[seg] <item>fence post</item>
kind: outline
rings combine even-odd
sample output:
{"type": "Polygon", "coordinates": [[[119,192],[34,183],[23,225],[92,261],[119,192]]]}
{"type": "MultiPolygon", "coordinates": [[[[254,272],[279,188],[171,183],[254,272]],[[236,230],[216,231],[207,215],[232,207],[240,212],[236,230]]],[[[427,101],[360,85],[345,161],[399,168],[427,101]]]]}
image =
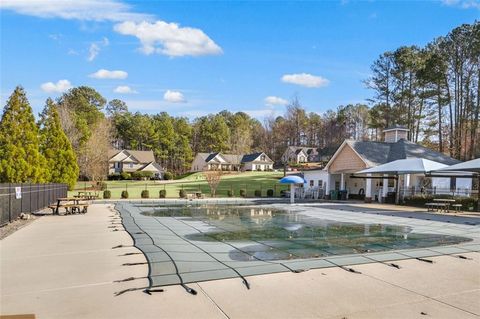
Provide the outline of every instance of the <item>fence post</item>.
{"type": "Polygon", "coordinates": [[[12,220],[11,215],[11,183],[9,183],[8,191],[9,203],[9,222],[13,221],[12,220]]]}

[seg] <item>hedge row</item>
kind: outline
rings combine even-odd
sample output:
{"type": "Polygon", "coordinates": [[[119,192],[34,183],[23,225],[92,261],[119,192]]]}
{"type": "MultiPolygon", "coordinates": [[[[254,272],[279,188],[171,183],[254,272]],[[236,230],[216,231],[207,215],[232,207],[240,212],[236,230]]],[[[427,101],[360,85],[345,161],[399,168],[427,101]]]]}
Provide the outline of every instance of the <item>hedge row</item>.
{"type": "Polygon", "coordinates": [[[462,210],[478,210],[478,202],[476,198],[470,197],[461,197],[449,195],[414,195],[412,196],[408,196],[404,197],[403,202],[405,205],[424,208],[426,203],[431,202],[435,199],[455,199],[455,204],[462,204],[462,210]]]}
{"type": "MultiPolygon", "coordinates": [[[[104,190],[103,194],[103,198],[106,199],[110,199],[111,197],[111,191],[109,190],[104,190]]],[[[150,194],[148,190],[142,190],[141,194],[141,198],[150,198],[150,194]]],[[[274,193],[274,189],[268,189],[266,193],[267,197],[273,197],[274,193]]],[[[128,191],[124,190],[121,194],[121,198],[125,199],[129,197],[129,195],[128,191]]],[[[186,198],[187,194],[185,190],[180,190],[179,193],[179,197],[182,198],[186,198]]],[[[166,190],[160,190],[159,193],[159,198],[166,198],[166,190]]],[[[261,190],[255,190],[254,193],[255,197],[262,197],[261,190]]],[[[239,194],[242,197],[246,197],[246,193],[245,189],[240,189],[239,194]]],[[[228,196],[233,198],[234,194],[233,190],[228,190],[228,196]]]]}

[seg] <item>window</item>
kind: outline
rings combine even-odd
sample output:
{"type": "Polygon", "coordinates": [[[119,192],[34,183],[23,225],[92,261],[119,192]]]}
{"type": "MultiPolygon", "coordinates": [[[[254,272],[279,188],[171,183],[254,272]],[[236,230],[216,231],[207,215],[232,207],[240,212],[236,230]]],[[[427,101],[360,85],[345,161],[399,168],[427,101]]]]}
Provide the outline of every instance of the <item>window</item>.
{"type": "Polygon", "coordinates": [[[314,180],[310,180],[309,184],[311,188],[312,187],[314,186],[314,180]]]}
{"type": "Polygon", "coordinates": [[[133,163],[130,163],[129,166],[131,168],[133,168],[133,163]]]}
{"type": "Polygon", "coordinates": [[[322,187],[322,180],[318,180],[318,186],[322,187]]]}
{"type": "Polygon", "coordinates": [[[261,156],[261,161],[265,161],[266,160],[266,156],[264,155],[261,156]]]}

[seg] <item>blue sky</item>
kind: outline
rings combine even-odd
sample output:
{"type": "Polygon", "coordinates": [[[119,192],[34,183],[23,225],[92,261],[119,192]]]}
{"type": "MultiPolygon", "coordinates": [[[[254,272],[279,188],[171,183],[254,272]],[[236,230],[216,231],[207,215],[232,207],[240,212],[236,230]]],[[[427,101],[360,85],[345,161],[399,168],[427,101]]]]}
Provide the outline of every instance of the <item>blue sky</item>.
{"type": "Polygon", "coordinates": [[[403,2],[383,1],[302,2],[270,1],[191,1],[49,0],[3,0],[0,4],[1,56],[0,99],[2,106],[16,85],[24,86],[36,114],[41,110],[47,97],[57,97],[71,86],[87,85],[95,88],[108,99],[119,98],[127,102],[131,110],[152,113],[166,111],[174,115],[193,117],[222,110],[245,111],[258,118],[283,113],[286,101],[297,95],[306,110],[320,113],[343,104],[363,102],[372,94],[361,82],[369,76],[371,63],[383,52],[404,45],[423,45],[459,25],[480,19],[480,3],[474,0],[418,1],[403,2]]]}

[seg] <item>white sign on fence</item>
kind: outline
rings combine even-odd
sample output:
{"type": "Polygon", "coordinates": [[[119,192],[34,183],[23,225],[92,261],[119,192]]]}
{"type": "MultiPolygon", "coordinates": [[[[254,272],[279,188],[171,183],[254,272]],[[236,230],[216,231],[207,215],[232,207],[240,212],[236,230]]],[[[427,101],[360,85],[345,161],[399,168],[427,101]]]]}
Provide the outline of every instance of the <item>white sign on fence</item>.
{"type": "Polygon", "coordinates": [[[21,187],[15,187],[15,189],[16,199],[20,199],[22,198],[21,193],[21,187]]]}

